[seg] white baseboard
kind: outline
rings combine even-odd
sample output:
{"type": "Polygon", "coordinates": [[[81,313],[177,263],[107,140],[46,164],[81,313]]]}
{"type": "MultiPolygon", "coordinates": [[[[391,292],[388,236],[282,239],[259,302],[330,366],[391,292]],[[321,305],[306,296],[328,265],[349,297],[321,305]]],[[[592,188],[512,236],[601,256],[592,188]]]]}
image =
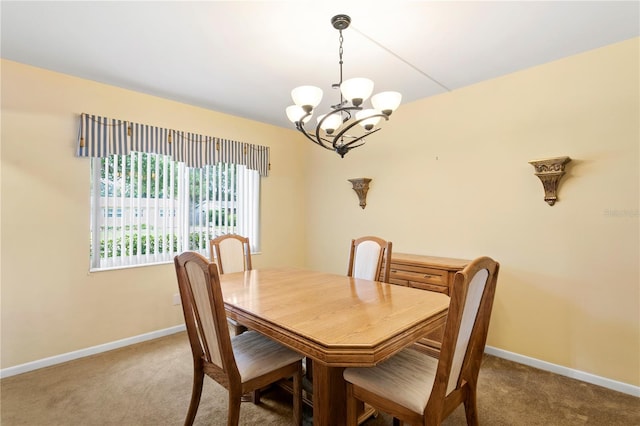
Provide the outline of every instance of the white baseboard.
{"type": "Polygon", "coordinates": [[[0,378],[4,378],[46,367],[58,364],[123,347],[162,337],[186,330],[185,324],[119,340],[112,342],[54,356],[3,369],[0,370],[0,378]]]}
{"type": "MultiPolygon", "coordinates": [[[[158,338],[186,330],[185,324],[144,334],[59,355],[11,367],[0,370],[0,378],[4,378],[77,359],[158,338]]],[[[640,397],[640,387],[605,378],[581,371],[572,369],[489,346],[485,346],[485,353],[501,358],[582,381],[600,386],[634,396],[640,397]]]]}
{"type": "Polygon", "coordinates": [[[500,349],[488,346],[485,346],[485,353],[498,357],[546,371],[596,385],[634,396],[640,397],[640,387],[625,383],[605,378],[581,371],[562,366],[500,349]]]}

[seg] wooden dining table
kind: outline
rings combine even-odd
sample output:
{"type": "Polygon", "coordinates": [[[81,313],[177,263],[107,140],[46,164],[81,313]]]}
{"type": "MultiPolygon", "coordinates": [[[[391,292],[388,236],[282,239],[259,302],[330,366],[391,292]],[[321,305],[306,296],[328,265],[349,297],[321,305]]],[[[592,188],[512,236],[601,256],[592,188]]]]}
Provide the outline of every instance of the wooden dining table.
{"type": "Polygon", "coordinates": [[[259,269],[220,275],[221,287],[228,316],[304,355],[313,362],[313,425],[340,426],[346,423],[346,386],[343,376],[344,368],[352,366],[368,367],[378,364],[445,323],[450,298],[444,294],[328,273],[294,268],[259,269]]]}

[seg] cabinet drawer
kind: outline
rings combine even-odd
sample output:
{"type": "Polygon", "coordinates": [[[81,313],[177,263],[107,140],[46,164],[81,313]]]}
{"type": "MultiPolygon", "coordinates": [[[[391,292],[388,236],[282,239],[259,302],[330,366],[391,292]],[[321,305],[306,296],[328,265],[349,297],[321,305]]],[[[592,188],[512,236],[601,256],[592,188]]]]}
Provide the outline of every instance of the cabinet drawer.
{"type": "Polygon", "coordinates": [[[389,281],[390,284],[393,284],[403,286],[409,286],[410,284],[408,280],[404,279],[398,279],[391,275],[389,281]]]}
{"type": "Polygon", "coordinates": [[[448,275],[447,271],[411,265],[402,265],[401,267],[391,264],[391,278],[409,281],[407,282],[426,283],[447,287],[448,285],[448,275]]]}
{"type": "Polygon", "coordinates": [[[439,285],[426,282],[409,281],[408,286],[419,289],[449,294],[449,290],[448,286],[439,285]]]}

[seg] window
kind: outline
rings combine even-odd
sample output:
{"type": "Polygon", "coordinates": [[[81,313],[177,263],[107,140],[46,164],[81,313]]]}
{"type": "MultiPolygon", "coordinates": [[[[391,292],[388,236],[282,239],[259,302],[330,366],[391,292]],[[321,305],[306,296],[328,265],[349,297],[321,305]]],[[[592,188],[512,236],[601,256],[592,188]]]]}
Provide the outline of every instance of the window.
{"type": "Polygon", "coordinates": [[[258,172],[236,164],[220,163],[199,168],[188,167],[182,162],[174,161],[170,156],[150,153],[131,152],[127,155],[112,155],[91,158],[91,269],[105,269],[172,261],[175,255],[185,250],[195,250],[208,257],[208,241],[217,236],[228,233],[235,233],[249,237],[253,250],[257,250],[259,241],[258,226],[260,176],[258,172]]]}
{"type": "Polygon", "coordinates": [[[259,246],[258,224],[260,177],[269,175],[269,147],[178,130],[82,113],[79,124],[76,157],[91,158],[91,224],[90,241],[91,270],[170,262],[176,254],[186,250],[194,250],[208,256],[208,240],[226,233],[236,233],[250,238],[254,252],[259,246]]]}

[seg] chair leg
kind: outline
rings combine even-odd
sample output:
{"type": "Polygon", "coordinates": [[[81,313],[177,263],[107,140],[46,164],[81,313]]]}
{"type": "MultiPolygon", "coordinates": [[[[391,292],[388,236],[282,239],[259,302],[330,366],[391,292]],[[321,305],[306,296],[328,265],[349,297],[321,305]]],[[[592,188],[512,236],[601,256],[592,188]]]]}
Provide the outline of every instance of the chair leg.
{"type": "Polygon", "coordinates": [[[260,404],[261,394],[261,390],[259,389],[257,389],[253,391],[251,396],[252,400],[253,403],[257,405],[258,404],[260,404]]]}
{"type": "Polygon", "coordinates": [[[351,383],[347,383],[347,393],[346,397],[347,397],[346,405],[347,411],[347,419],[346,426],[358,426],[358,400],[354,397],[353,390],[353,386],[351,383]]]}
{"type": "Polygon", "coordinates": [[[241,402],[252,402],[257,405],[260,404],[261,392],[260,388],[255,390],[250,392],[249,392],[241,396],[241,402]]]}
{"type": "Polygon", "coordinates": [[[312,382],[313,380],[313,362],[311,359],[307,358],[305,358],[306,374],[307,379],[312,382]]]}
{"type": "Polygon", "coordinates": [[[201,368],[196,367],[194,369],[194,373],[191,399],[186,419],[185,420],[185,426],[190,426],[193,424],[198,409],[202,391],[204,378],[204,373],[201,368]]]}
{"type": "Polygon", "coordinates": [[[474,386],[468,386],[467,388],[466,397],[463,402],[464,404],[467,423],[468,426],[478,426],[479,424],[477,407],[476,394],[476,390],[474,386]]]}
{"type": "Polygon", "coordinates": [[[228,426],[238,426],[239,422],[241,401],[241,395],[239,395],[234,392],[230,391],[229,393],[228,414],[228,423],[227,421],[228,426]]]}
{"type": "Polygon", "coordinates": [[[294,425],[302,426],[302,366],[300,365],[299,369],[293,377],[293,409],[294,425]]]}

